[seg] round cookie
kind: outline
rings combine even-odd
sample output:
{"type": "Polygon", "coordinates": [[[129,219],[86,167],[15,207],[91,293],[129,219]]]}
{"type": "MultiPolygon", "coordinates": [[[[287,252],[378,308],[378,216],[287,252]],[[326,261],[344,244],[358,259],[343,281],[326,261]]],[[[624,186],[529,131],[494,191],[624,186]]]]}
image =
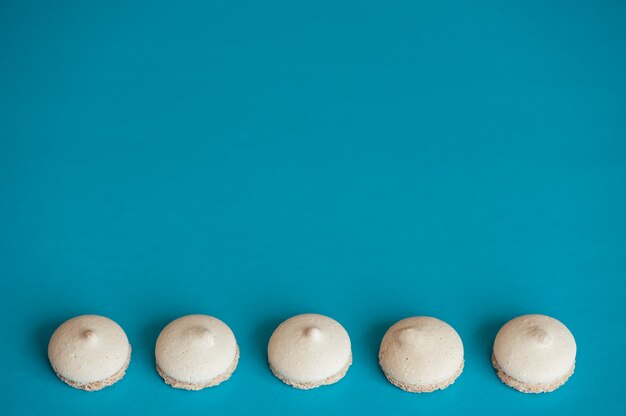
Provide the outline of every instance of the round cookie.
{"type": "Polygon", "coordinates": [[[303,314],[292,317],[280,324],[271,336],[268,346],[268,357],[270,368],[274,375],[286,384],[299,389],[310,389],[335,383],[343,378],[352,362],[351,344],[349,336],[345,329],[336,321],[326,316],[317,314],[303,314]]]}
{"type": "Polygon", "coordinates": [[[130,362],[131,352],[131,347],[124,331],[118,324],[106,317],[95,315],[84,315],[70,319],[57,328],[50,339],[48,347],[48,355],[53,370],[60,379],[72,387],[88,391],[95,391],[111,385],[123,378],[130,362]]]}
{"type": "Polygon", "coordinates": [[[207,387],[213,387],[230,378],[237,366],[239,358],[239,349],[234,335],[230,328],[222,321],[214,317],[196,314],[184,316],[173,321],[164,328],[158,337],[155,348],[156,366],[158,372],[167,384],[175,388],[190,390],[200,390],[207,387]]]}
{"type": "Polygon", "coordinates": [[[545,315],[534,314],[517,317],[505,324],[499,331],[495,339],[492,358],[492,363],[500,379],[509,386],[524,393],[535,393],[550,392],[557,389],[567,381],[574,371],[576,354],[576,344],[573,336],[567,327],[557,320],[545,315]]]}
{"type": "Polygon", "coordinates": [[[431,317],[411,317],[399,321],[389,328],[382,340],[379,353],[379,364],[388,380],[394,385],[405,391],[416,393],[431,392],[437,390],[444,389],[454,382],[464,369],[464,351],[461,339],[457,332],[448,324],[438,319],[431,317]]]}

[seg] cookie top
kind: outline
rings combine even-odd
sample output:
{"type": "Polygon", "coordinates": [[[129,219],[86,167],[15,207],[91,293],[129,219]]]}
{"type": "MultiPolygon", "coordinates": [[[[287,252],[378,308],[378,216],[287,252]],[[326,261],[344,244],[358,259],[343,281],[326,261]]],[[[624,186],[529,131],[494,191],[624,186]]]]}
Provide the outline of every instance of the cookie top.
{"type": "Polygon", "coordinates": [[[423,316],[403,319],[391,326],[384,336],[380,346],[379,359],[381,367],[386,374],[401,383],[413,386],[430,386],[445,383],[457,375],[463,364],[464,351],[461,339],[457,332],[448,324],[436,318],[423,316]]]}
{"type": "Polygon", "coordinates": [[[555,382],[569,374],[575,362],[576,350],[576,344],[573,336],[566,326],[556,319],[543,315],[533,314],[518,317],[508,322],[501,328],[496,337],[493,350],[494,356],[499,366],[506,374],[519,381],[529,384],[541,384],[555,382]]]}
{"type": "Polygon", "coordinates": [[[271,367],[285,378],[295,383],[310,384],[322,383],[327,379],[341,372],[351,359],[351,345],[349,336],[345,329],[336,321],[326,316],[317,314],[301,314],[293,317],[281,323],[271,336],[268,347],[268,357],[271,367]]]}
{"type": "Polygon", "coordinates": [[[184,316],[173,321],[164,328],[158,337],[155,349],[156,361],[162,372],[173,379],[188,383],[201,385],[207,383],[228,371],[238,352],[238,348],[234,334],[225,323],[214,317],[196,314],[184,316]]]}
{"type": "Polygon", "coordinates": [[[56,373],[69,381],[79,384],[86,384],[104,380],[114,375],[125,367],[130,357],[131,348],[124,330],[111,319],[96,315],[84,315],[70,319],[57,328],[50,340],[48,347],[48,354],[51,365],[56,373]]]}

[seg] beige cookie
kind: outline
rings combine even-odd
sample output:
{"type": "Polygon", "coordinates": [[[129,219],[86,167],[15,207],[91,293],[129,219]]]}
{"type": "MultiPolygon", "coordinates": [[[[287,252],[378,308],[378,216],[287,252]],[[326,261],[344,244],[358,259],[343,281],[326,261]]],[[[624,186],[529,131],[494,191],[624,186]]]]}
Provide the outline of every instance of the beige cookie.
{"type": "Polygon", "coordinates": [[[501,328],[496,337],[493,348],[492,363],[497,372],[498,377],[507,385],[519,391],[526,393],[535,393],[550,392],[557,389],[565,383],[573,373],[575,365],[576,353],[576,344],[573,336],[567,327],[557,320],[545,315],[534,314],[521,316],[510,321],[501,328]]]}
{"type": "Polygon", "coordinates": [[[345,329],[336,321],[326,316],[315,314],[305,314],[295,316],[280,324],[271,336],[268,347],[268,358],[271,369],[275,376],[285,383],[293,387],[301,389],[310,389],[335,383],[343,378],[352,362],[351,344],[349,336],[345,329]]]}
{"type": "Polygon", "coordinates": [[[89,391],[99,390],[113,384],[123,378],[130,361],[131,353],[131,347],[124,331],[118,324],[106,317],[95,315],[83,315],[71,319],[62,324],[53,334],[50,340],[48,348],[48,354],[51,365],[58,377],[67,384],[78,389],[89,391]]]}
{"type": "Polygon", "coordinates": [[[166,383],[176,388],[191,390],[200,390],[207,387],[213,387],[230,378],[237,366],[239,358],[239,349],[234,334],[226,324],[218,319],[207,315],[187,315],[173,321],[164,328],[158,337],[155,349],[157,371],[166,383]]]}
{"type": "Polygon", "coordinates": [[[420,316],[403,319],[389,328],[382,340],[379,353],[379,362],[382,370],[389,381],[396,386],[408,392],[421,393],[444,389],[454,382],[461,373],[464,366],[464,351],[461,339],[457,333],[450,325],[436,318],[420,316]]]}

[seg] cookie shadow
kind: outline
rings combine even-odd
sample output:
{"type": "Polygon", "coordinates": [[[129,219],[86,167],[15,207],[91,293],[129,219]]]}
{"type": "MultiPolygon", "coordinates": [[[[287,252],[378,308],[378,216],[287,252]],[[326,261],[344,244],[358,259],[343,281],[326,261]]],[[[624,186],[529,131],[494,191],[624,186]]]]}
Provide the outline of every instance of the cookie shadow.
{"type": "Polygon", "coordinates": [[[291,316],[286,315],[282,315],[280,316],[276,316],[272,318],[263,320],[262,322],[255,327],[253,337],[254,353],[254,360],[258,365],[261,368],[271,373],[268,362],[267,351],[269,341],[274,331],[282,322],[291,316]]]}
{"type": "Polygon", "coordinates": [[[56,319],[40,322],[33,332],[33,348],[35,351],[38,358],[47,364],[48,362],[48,345],[51,337],[57,327],[65,321],[56,319]]]}
{"type": "Polygon", "coordinates": [[[493,349],[493,344],[496,336],[499,330],[510,318],[502,318],[500,319],[491,319],[481,324],[478,328],[475,335],[475,345],[479,348],[478,351],[481,359],[480,361],[484,367],[492,368],[491,361],[493,349]]]}
{"type": "Polygon", "coordinates": [[[377,374],[382,380],[386,380],[384,374],[380,368],[378,356],[381,342],[385,333],[397,320],[389,319],[386,319],[378,321],[369,327],[365,334],[364,345],[366,345],[365,352],[367,356],[361,359],[369,366],[371,374],[377,374]]]}
{"type": "Polygon", "coordinates": [[[151,369],[154,376],[158,377],[158,374],[156,370],[156,363],[155,350],[156,342],[160,333],[167,324],[171,322],[174,318],[168,317],[163,317],[152,321],[147,325],[142,328],[139,340],[135,341],[136,346],[131,343],[133,350],[133,357],[145,367],[151,369]]]}
{"type": "Polygon", "coordinates": [[[49,375],[51,379],[56,378],[48,357],[48,347],[50,339],[56,329],[70,317],[67,316],[59,317],[49,318],[38,323],[33,330],[32,335],[32,342],[31,346],[32,350],[32,356],[37,357],[37,362],[40,369],[45,370],[42,372],[49,375]]]}

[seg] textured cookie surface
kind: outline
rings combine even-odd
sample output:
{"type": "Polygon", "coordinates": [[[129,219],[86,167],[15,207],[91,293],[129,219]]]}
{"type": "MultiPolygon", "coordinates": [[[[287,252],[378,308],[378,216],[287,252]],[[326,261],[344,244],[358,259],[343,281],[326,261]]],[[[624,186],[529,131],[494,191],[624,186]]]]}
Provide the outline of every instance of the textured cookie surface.
{"type": "Polygon", "coordinates": [[[71,319],[62,324],[53,334],[49,342],[48,351],[50,362],[56,374],[65,382],[73,387],[91,391],[100,389],[112,384],[122,378],[130,361],[131,349],[127,336],[121,327],[109,318],[96,315],[83,315],[71,319]]]}
{"type": "Polygon", "coordinates": [[[337,322],[329,317],[317,314],[303,314],[291,318],[282,323],[271,336],[268,347],[268,358],[271,369],[277,377],[286,383],[294,387],[306,389],[336,382],[344,376],[352,362],[351,345],[349,336],[345,329],[337,322]]]}
{"type": "Polygon", "coordinates": [[[553,391],[560,387],[570,378],[574,371],[574,365],[571,369],[564,377],[550,383],[529,384],[521,382],[507,375],[501,368],[492,354],[492,364],[497,373],[498,376],[503,383],[523,393],[545,393],[553,391]]]}
{"type": "Polygon", "coordinates": [[[379,361],[381,368],[391,383],[407,391],[414,392],[428,392],[445,388],[454,382],[461,373],[464,365],[464,351],[461,339],[456,331],[448,324],[438,319],[430,317],[412,317],[401,320],[388,329],[381,343],[379,354],[379,361]]]}
{"type": "Polygon", "coordinates": [[[193,390],[214,386],[229,378],[236,367],[239,356],[239,351],[234,334],[226,324],[219,319],[206,315],[189,315],[174,320],[163,329],[157,340],[155,351],[157,370],[167,383],[174,387],[193,390]]]}
{"type": "Polygon", "coordinates": [[[548,391],[551,387],[557,385],[553,389],[563,384],[573,372],[576,356],[576,344],[573,336],[567,327],[557,320],[546,315],[532,314],[518,317],[508,322],[501,328],[496,337],[493,350],[493,363],[500,377],[507,384],[522,391],[548,391]]]}

